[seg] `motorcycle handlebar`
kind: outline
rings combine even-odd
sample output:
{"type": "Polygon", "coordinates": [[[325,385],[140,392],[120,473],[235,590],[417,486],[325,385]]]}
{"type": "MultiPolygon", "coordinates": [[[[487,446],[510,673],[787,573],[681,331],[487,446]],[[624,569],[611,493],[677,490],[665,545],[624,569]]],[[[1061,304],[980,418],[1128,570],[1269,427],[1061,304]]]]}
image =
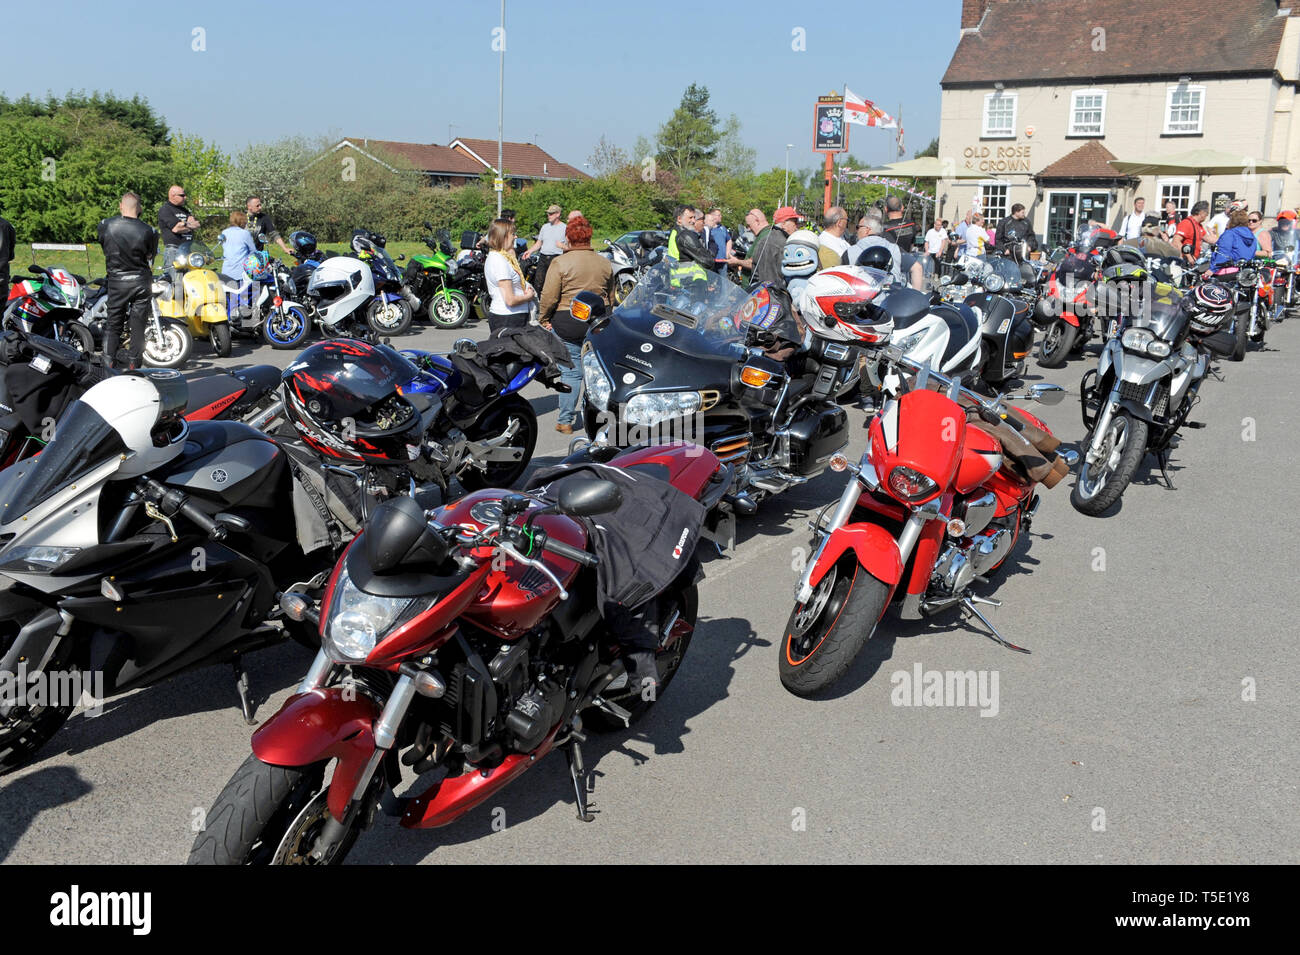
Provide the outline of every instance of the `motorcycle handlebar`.
{"type": "Polygon", "coordinates": [[[228,533],[225,525],[212,519],[209,515],[192,502],[183,491],[166,487],[155,479],[146,476],[141,478],[141,483],[148,497],[163,507],[164,513],[179,513],[188,519],[214,540],[223,540],[228,533]]]}
{"type": "Polygon", "coordinates": [[[594,556],[583,550],[549,538],[542,533],[536,533],[534,539],[539,541],[541,548],[547,550],[588,567],[595,567],[599,565],[599,560],[594,556]]]}

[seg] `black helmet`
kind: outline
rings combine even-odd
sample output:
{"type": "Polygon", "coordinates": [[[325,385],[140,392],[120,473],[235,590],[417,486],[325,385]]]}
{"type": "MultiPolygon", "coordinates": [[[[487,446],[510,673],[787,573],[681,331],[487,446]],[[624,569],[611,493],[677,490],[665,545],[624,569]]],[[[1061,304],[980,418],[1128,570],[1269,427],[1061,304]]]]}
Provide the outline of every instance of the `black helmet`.
{"type": "Polygon", "coordinates": [[[1192,331],[1202,335],[1212,334],[1220,329],[1227,321],[1233,309],[1234,297],[1226,287],[1218,283],[1208,282],[1196,287],[1191,294],[1183,298],[1181,303],[1189,313],[1189,321],[1192,331]]]}
{"type": "Polygon", "coordinates": [[[890,248],[884,245],[873,245],[864,250],[857,259],[856,265],[874,268],[892,274],[893,268],[893,260],[890,248]]]}
{"type": "Polygon", "coordinates": [[[305,230],[297,230],[290,234],[289,241],[294,250],[300,255],[306,257],[317,250],[317,239],[313,234],[305,230]]]}
{"type": "Polygon", "coordinates": [[[418,369],[402,355],[387,346],[342,338],[319,342],[304,350],[282,375],[287,415],[306,442],[319,452],[339,459],[382,465],[407,464],[418,452],[422,436],[422,415],[402,396],[402,387],[420,375],[418,369]]]}

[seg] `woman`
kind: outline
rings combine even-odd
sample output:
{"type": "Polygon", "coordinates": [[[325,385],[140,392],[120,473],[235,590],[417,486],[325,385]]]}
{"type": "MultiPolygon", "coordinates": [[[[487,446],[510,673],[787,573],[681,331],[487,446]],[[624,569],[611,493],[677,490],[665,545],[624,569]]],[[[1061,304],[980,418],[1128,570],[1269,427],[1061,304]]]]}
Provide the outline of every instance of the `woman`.
{"type": "Polygon", "coordinates": [[[539,307],[539,319],[543,327],[549,328],[564,342],[573,366],[562,371],[561,381],[570,386],[571,392],[559,395],[559,416],[555,429],[564,434],[572,434],[575,427],[580,388],[582,384],[581,348],[589,323],[571,316],[570,307],[574,297],[578,292],[589,291],[599,294],[608,305],[612,300],[613,270],[610,261],[591,249],[592,228],[584,217],[579,216],[568,221],[565,232],[568,249],[552,261],[548,269],[539,307]]]}
{"type": "Polygon", "coordinates": [[[221,274],[241,283],[245,280],[245,261],[248,255],[258,250],[251,234],[247,229],[247,216],[242,210],[230,213],[228,228],[221,232],[218,239],[222,249],[222,259],[221,274]]]}
{"type": "Polygon", "coordinates": [[[1273,252],[1272,242],[1270,231],[1263,223],[1263,213],[1253,210],[1249,215],[1247,223],[1254,233],[1258,242],[1257,254],[1266,257],[1271,257],[1273,252]]]}
{"type": "Polygon", "coordinates": [[[1234,261],[1253,258],[1260,245],[1249,225],[1249,215],[1244,204],[1235,204],[1229,208],[1227,227],[1220,236],[1210,263],[1213,269],[1234,261]]]}
{"type": "Polygon", "coordinates": [[[489,251],[484,264],[485,278],[490,297],[489,327],[492,337],[498,337],[502,330],[527,327],[532,304],[536,297],[536,290],[524,280],[522,270],[515,253],[516,230],[512,221],[503,218],[494,220],[489,228],[486,239],[489,251]]]}

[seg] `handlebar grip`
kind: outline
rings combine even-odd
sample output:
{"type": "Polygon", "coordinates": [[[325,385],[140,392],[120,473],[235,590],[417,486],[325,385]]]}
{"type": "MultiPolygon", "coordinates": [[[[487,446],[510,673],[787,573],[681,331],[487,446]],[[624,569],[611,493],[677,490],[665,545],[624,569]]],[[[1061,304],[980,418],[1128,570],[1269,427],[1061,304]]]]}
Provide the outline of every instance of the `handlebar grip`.
{"type": "Polygon", "coordinates": [[[157,503],[163,506],[164,512],[179,513],[188,519],[214,540],[224,540],[228,530],[226,526],[214,520],[190,500],[188,496],[176,489],[166,487],[155,479],[145,476],[141,482],[157,503]]]}
{"type": "Polygon", "coordinates": [[[1014,417],[1008,416],[1001,416],[987,408],[981,407],[978,413],[981,419],[993,425],[1005,424],[1011,427],[1018,432],[1023,431],[1024,425],[1014,417]]]}
{"type": "Polygon", "coordinates": [[[589,567],[595,567],[599,565],[599,559],[585,551],[559,541],[548,538],[544,538],[541,542],[542,548],[558,555],[589,567]]]}

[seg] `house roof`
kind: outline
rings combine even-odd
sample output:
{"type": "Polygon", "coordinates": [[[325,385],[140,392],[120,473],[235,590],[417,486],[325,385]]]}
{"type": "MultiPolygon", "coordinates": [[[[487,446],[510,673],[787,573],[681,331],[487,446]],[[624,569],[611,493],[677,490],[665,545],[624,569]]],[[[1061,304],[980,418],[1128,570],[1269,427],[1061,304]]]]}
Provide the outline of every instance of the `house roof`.
{"type": "Polygon", "coordinates": [[[1125,178],[1109,164],[1116,157],[1099,142],[1092,139],[1049,165],[1036,174],[1037,179],[1078,179],[1087,178],[1110,179],[1125,178]]]}
{"type": "MultiPolygon", "coordinates": [[[[504,142],[503,147],[503,164],[507,173],[513,176],[531,179],[568,179],[589,178],[585,172],[568,164],[561,162],[534,144],[526,143],[504,142]]],[[[457,151],[464,150],[463,155],[474,154],[491,168],[495,168],[497,155],[497,142],[493,140],[458,138],[450,146],[457,151]]]]}
{"type": "Polygon", "coordinates": [[[1150,0],[983,0],[984,12],[977,29],[963,33],[940,86],[1024,82],[1029,83],[1190,75],[1196,77],[1218,74],[1273,73],[1287,17],[1278,17],[1279,0],[1183,0],[1171,5],[1150,0]]]}
{"type": "Polygon", "coordinates": [[[430,173],[478,177],[483,171],[483,166],[461,152],[447,147],[434,144],[425,145],[354,137],[346,137],[345,141],[364,151],[371,152],[378,151],[397,155],[405,159],[418,169],[430,173]]]}

